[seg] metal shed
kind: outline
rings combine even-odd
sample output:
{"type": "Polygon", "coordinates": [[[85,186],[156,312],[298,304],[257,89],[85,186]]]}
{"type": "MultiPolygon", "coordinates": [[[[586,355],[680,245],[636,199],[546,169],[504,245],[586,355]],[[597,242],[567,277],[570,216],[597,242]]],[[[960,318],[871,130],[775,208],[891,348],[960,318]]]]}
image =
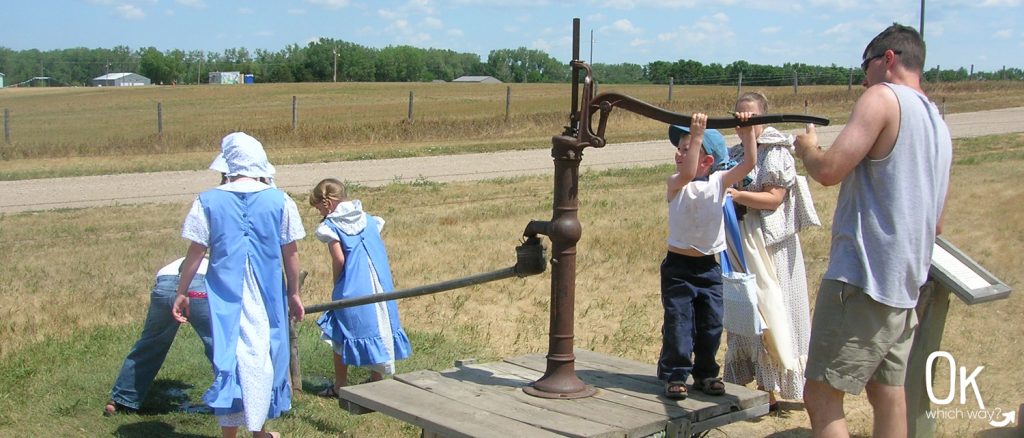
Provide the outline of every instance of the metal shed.
{"type": "Polygon", "coordinates": [[[494,84],[498,84],[503,82],[491,76],[462,76],[452,80],[452,82],[463,83],[475,83],[494,84]]]}
{"type": "Polygon", "coordinates": [[[93,86],[101,87],[104,86],[140,86],[151,85],[151,79],[135,73],[125,72],[120,73],[110,73],[92,79],[93,86]]]}

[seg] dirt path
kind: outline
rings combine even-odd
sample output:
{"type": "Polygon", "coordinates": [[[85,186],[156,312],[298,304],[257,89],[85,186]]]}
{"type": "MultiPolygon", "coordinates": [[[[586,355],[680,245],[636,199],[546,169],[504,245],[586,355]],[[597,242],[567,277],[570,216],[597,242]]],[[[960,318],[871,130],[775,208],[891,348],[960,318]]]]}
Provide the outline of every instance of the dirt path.
{"type": "MultiPolygon", "coordinates": [[[[553,170],[549,148],[532,150],[398,159],[372,160],[278,166],[278,181],[281,188],[293,193],[304,193],[322,178],[332,177],[366,186],[379,186],[398,181],[408,182],[420,179],[441,182],[466,181],[525,175],[550,174],[553,170]]],[[[215,185],[217,177],[210,171],[205,170],[58,178],[0,182],[0,214],[63,208],[73,208],[159,202],[188,202],[202,191],[215,185]]],[[[581,165],[582,171],[644,166],[670,162],[672,151],[666,140],[608,145],[602,149],[587,149],[581,165]]],[[[1024,131],[1024,107],[948,115],[947,121],[954,137],[959,138],[1024,131]]],[[[818,129],[821,144],[830,144],[843,126],[829,126],[818,129]]],[[[729,144],[738,143],[736,136],[726,136],[729,144]]]]}

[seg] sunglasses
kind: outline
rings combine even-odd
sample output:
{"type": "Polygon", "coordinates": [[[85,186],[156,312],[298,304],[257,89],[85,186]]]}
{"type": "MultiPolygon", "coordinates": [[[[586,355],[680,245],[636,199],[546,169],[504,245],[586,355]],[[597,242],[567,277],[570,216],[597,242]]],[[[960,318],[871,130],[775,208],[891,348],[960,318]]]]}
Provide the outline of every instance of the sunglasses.
{"type": "MultiPolygon", "coordinates": [[[[861,65],[862,71],[866,72],[869,64],[874,60],[885,56],[885,50],[881,54],[875,55],[864,59],[861,65]]],[[[892,50],[895,55],[900,55],[902,52],[898,50],[892,50]]],[[[886,50],[891,50],[890,48],[886,50]]]]}

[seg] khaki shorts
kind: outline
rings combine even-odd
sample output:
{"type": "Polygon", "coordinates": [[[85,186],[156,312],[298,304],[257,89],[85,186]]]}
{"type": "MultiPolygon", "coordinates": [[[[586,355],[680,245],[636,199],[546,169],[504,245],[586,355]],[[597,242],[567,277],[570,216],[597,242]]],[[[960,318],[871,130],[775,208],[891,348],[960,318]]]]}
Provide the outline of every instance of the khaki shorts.
{"type": "Polygon", "coordinates": [[[812,323],[808,360],[805,372],[806,378],[824,382],[836,389],[855,395],[860,393],[869,380],[889,386],[903,386],[910,352],[916,327],[918,322],[915,310],[896,308],[877,302],[860,289],[849,284],[833,280],[823,280],[818,292],[812,323]]]}

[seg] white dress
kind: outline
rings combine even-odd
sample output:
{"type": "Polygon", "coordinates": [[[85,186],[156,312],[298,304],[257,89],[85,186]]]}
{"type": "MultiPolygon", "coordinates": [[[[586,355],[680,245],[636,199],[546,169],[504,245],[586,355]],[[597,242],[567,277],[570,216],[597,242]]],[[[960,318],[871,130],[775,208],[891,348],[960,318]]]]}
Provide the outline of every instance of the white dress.
{"type": "MultiPolygon", "coordinates": [[[[800,370],[786,370],[772,361],[760,338],[727,333],[727,350],[723,375],[726,382],[745,385],[754,380],[766,390],[778,393],[781,399],[801,400],[805,379],[802,365],[806,363],[810,333],[810,319],[805,267],[798,235],[793,235],[765,248],[775,267],[792,336],[792,344],[795,348],[801,365],[800,370]]],[[[754,182],[742,190],[762,191],[765,184],[794,190],[797,176],[794,159],[787,148],[782,146],[765,146],[759,145],[754,182]]],[[[748,209],[747,214],[760,214],[758,210],[748,209]]],[[[795,202],[793,196],[787,196],[784,202],[795,202]]]]}
{"type": "MultiPolygon", "coordinates": [[[[247,259],[242,294],[242,308],[239,324],[239,338],[236,349],[238,374],[242,388],[244,411],[217,417],[221,427],[239,427],[244,425],[251,431],[261,430],[270,407],[274,373],[269,350],[265,347],[270,344],[270,328],[269,321],[255,274],[247,259]]],[[[210,230],[201,202],[197,197],[184,222],[182,237],[208,247],[210,230]]],[[[293,242],[306,236],[297,207],[291,197],[285,196],[285,207],[280,233],[282,242],[293,242]]],[[[258,181],[243,180],[221,185],[217,189],[235,192],[256,192],[271,187],[258,181]]]]}

